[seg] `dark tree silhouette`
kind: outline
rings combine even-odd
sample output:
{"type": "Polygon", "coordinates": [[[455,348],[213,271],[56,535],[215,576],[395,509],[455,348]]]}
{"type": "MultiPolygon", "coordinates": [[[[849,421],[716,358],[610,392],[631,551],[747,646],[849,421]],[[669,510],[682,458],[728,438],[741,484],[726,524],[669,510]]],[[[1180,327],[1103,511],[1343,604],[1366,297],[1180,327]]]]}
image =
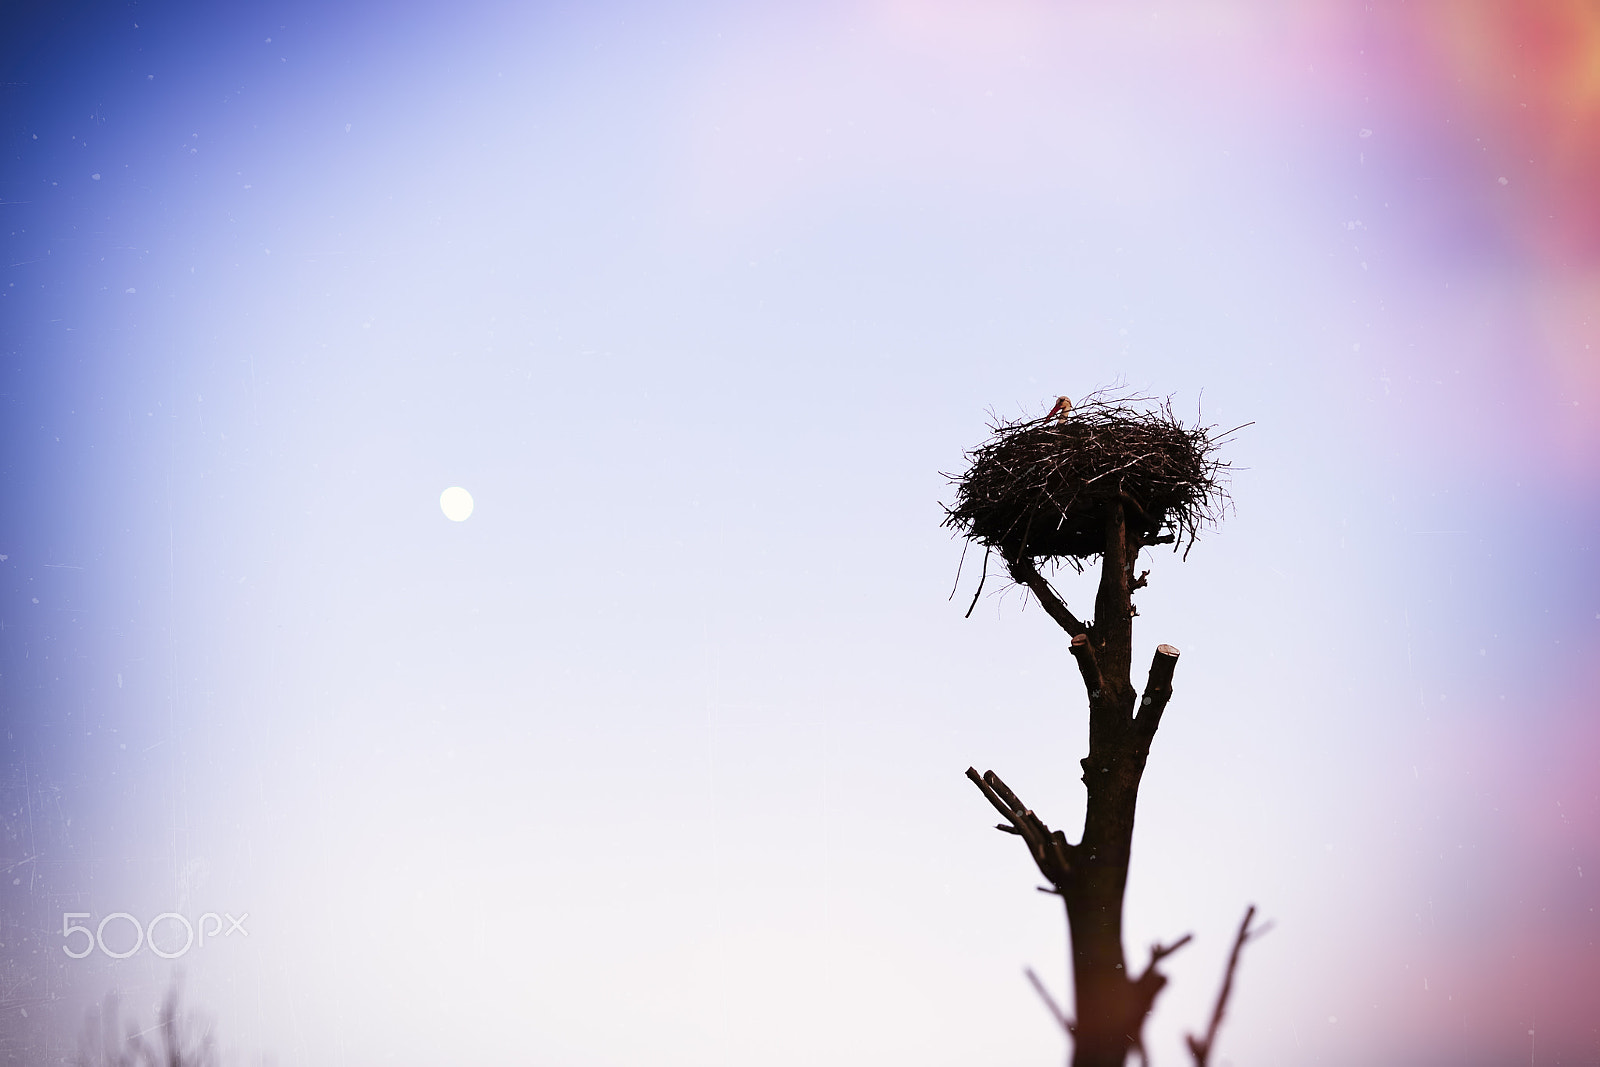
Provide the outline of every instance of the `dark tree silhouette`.
{"type": "MultiPolygon", "coordinates": [[[[993,772],[965,772],[1005,820],[997,828],[1022,838],[1051,892],[1064,900],[1071,941],[1075,1017],[1051,1007],[1073,1041],[1072,1067],[1122,1067],[1130,1051],[1143,1052],[1142,1025],[1166,980],[1157,965],[1190,938],[1152,946],[1148,961],[1136,975],[1128,969],[1123,947],[1122,916],[1139,784],[1171,691],[1179,650],[1158,644],[1141,694],[1132,683],[1134,596],[1150,572],[1135,573],[1139,553],[1151,545],[1170,544],[1188,551],[1200,529],[1219,520],[1228,501],[1219,479],[1227,466],[1216,454],[1224,435],[1178,422],[1168,404],[1137,396],[1096,394],[1062,417],[996,423],[992,439],[972,453],[969,470],[951,478],[958,496],[945,523],[987,550],[1000,556],[1013,580],[1026,588],[1067,635],[1089,706],[1089,753],[1080,763],[1088,798],[1083,833],[1075,845],[1043,821],[993,772]],[[1039,560],[1081,568],[1097,556],[1101,566],[1092,622],[1081,622],[1040,571],[1039,560]]],[[[1215,1035],[1215,1023],[1195,1055],[1203,1063],[1215,1035]]]]}

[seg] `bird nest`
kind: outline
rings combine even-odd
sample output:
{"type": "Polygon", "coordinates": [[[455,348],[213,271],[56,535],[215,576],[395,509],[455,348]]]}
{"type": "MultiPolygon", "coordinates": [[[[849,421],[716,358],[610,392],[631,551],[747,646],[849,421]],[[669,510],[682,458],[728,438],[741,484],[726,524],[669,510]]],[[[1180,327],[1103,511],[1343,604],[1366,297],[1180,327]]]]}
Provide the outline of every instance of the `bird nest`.
{"type": "Polygon", "coordinates": [[[1202,527],[1218,523],[1230,500],[1221,481],[1228,464],[1218,460],[1218,445],[1228,433],[1216,434],[1211,427],[1185,426],[1174,416],[1170,402],[1147,397],[1096,393],[1060,419],[998,420],[991,424],[992,439],[967,454],[972,463],[963,475],[946,475],[958,489],[954,507],[946,507],[945,525],[1008,559],[1050,557],[1080,568],[1083,560],[1106,551],[1106,519],[1112,506],[1122,504],[1128,530],[1143,544],[1173,543],[1189,550],[1202,527]]]}

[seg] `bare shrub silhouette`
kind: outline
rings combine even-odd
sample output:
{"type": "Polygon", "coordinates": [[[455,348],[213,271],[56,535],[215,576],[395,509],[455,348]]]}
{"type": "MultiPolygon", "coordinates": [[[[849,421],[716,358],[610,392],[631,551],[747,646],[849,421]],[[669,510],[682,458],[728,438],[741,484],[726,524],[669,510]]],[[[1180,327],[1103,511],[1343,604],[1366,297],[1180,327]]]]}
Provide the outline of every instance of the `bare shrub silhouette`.
{"type": "Polygon", "coordinates": [[[180,988],[175,981],[164,998],[155,1026],[141,1030],[136,1021],[130,1018],[124,1027],[119,1025],[119,997],[114,993],[107,995],[101,1007],[90,1010],[80,1037],[73,1067],[217,1067],[219,1061],[211,1028],[180,1008],[180,988]]]}

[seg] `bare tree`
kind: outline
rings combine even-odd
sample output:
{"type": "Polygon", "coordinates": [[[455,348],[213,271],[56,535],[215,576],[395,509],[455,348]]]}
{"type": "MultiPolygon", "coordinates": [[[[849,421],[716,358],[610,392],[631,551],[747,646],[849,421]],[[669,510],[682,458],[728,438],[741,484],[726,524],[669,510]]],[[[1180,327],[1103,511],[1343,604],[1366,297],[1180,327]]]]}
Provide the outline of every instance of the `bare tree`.
{"type": "MultiPolygon", "coordinates": [[[[1200,528],[1219,520],[1228,500],[1219,480],[1226,466],[1216,455],[1223,434],[1178,422],[1169,405],[1141,397],[1098,394],[1064,414],[1061,402],[1047,418],[996,423],[991,440],[970,454],[970,469],[952,479],[958,493],[945,523],[987,550],[1000,556],[1013,580],[1027,589],[1065,634],[1086,694],[1089,713],[1089,752],[1080,764],[1088,798],[1083,832],[1075,844],[1040,819],[996,773],[968,768],[967,775],[1005,820],[997,828],[1021,838],[1048,885],[1040,888],[1063,898],[1070,933],[1075,1017],[1050,1006],[1073,1043],[1072,1067],[1122,1067],[1131,1050],[1143,1055],[1142,1026],[1166,980],[1157,965],[1191,938],[1153,945],[1140,972],[1130,972],[1124,952],[1122,922],[1138,791],[1154,737],[1170,699],[1179,650],[1164,643],[1156,647],[1142,691],[1132,681],[1134,593],[1145,585],[1149,572],[1135,573],[1140,551],[1156,544],[1191,547],[1200,528]],[[1040,560],[1077,568],[1098,557],[1100,571],[1092,622],[1081,621],[1040,571],[1040,560]]],[[[1215,1022],[1202,1047],[1208,1055],[1215,1022]]]]}

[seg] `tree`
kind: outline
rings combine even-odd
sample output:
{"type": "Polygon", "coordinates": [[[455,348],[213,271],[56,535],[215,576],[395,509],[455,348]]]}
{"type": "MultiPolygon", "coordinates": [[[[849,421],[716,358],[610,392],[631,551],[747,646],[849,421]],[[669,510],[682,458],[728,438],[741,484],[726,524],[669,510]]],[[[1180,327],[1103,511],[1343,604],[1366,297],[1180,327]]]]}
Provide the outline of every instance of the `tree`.
{"type": "MultiPolygon", "coordinates": [[[[1152,946],[1148,962],[1136,976],[1129,971],[1123,947],[1122,920],[1139,785],[1172,688],[1179,650],[1158,644],[1141,694],[1132,682],[1134,593],[1147,584],[1148,570],[1135,574],[1141,550],[1158,544],[1191,548],[1201,527],[1218,522],[1229,500],[1219,480],[1227,465],[1218,458],[1218,445],[1227,435],[1177,421],[1169,404],[1143,397],[1100,393],[1060,416],[995,423],[991,440],[969,454],[968,471],[951,479],[958,495],[945,523],[985,549],[985,576],[990,552],[999,554],[1014,582],[1026,588],[1067,636],[1086,693],[1089,713],[1089,754],[1080,762],[1088,800],[1083,831],[1076,845],[1041,820],[993,771],[965,772],[1006,820],[996,828],[1022,838],[1051,892],[1064,900],[1071,942],[1075,1019],[1051,1007],[1073,1041],[1072,1067],[1122,1067],[1130,1051],[1143,1053],[1142,1026],[1166,980],[1157,965],[1191,938],[1152,946]],[[1081,568],[1096,557],[1101,565],[1092,621],[1082,622],[1041,573],[1040,561],[1081,568]]],[[[1191,1038],[1191,1050],[1202,1067],[1214,1040],[1253,908],[1242,931],[1205,1041],[1191,1038]]]]}

